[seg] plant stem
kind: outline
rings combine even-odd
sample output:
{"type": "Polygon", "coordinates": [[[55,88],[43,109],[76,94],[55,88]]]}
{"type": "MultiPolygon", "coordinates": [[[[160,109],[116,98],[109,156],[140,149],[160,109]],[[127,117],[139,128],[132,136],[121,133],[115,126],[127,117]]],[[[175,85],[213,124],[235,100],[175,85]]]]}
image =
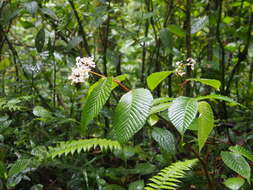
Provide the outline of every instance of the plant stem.
{"type": "MultiPolygon", "coordinates": [[[[113,79],[113,82],[117,83],[123,90],[127,92],[131,90],[130,89],[121,83],[119,80],[113,79]]],[[[107,77],[103,75],[95,72],[93,71],[88,71],[91,73],[102,78],[106,78],[107,77]]]]}
{"type": "Polygon", "coordinates": [[[207,163],[203,162],[205,161],[200,157],[199,153],[196,152],[193,148],[189,146],[190,149],[194,154],[200,162],[202,164],[204,171],[205,174],[208,182],[209,189],[214,190],[214,188],[212,184],[211,179],[208,172],[207,163]]]}

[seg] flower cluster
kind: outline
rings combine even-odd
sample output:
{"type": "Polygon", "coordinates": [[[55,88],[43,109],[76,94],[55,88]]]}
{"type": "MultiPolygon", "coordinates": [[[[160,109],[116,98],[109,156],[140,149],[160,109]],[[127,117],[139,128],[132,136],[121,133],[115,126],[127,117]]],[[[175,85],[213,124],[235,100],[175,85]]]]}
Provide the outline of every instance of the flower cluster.
{"type": "Polygon", "coordinates": [[[85,79],[89,78],[89,72],[92,70],[90,69],[96,67],[93,57],[82,57],[84,58],[77,57],[76,60],[76,67],[73,68],[72,71],[71,75],[67,78],[70,80],[72,80],[71,84],[76,83],[81,83],[85,81],[85,79]]]}
{"type": "Polygon", "coordinates": [[[193,58],[189,58],[185,61],[187,62],[182,61],[178,61],[175,63],[177,67],[176,70],[177,75],[182,76],[186,74],[185,69],[185,67],[190,66],[191,70],[194,70],[194,65],[195,67],[196,62],[193,58]]]}

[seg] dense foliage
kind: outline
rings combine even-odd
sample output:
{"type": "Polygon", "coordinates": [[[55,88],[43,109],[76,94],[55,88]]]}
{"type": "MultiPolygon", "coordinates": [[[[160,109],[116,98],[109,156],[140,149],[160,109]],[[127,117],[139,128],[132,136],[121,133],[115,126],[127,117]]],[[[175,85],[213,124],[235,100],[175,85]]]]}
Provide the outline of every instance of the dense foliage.
{"type": "Polygon", "coordinates": [[[252,189],[252,177],[253,155],[252,150],[253,124],[253,45],[252,40],[253,12],[253,0],[107,0],[0,0],[0,165],[0,190],[39,190],[43,189],[50,190],[117,190],[206,189],[213,190],[217,189],[248,190],[252,189]]]}

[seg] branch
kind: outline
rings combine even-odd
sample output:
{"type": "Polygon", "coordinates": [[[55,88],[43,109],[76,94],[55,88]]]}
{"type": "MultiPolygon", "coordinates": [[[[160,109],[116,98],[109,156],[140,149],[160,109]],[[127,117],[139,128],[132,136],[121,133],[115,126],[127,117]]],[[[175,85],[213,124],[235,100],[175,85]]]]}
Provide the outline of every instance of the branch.
{"type": "Polygon", "coordinates": [[[90,50],[88,44],[86,37],[87,36],[83,28],[82,23],[80,17],[79,17],[73,1],[72,0],[68,0],[69,4],[70,4],[75,16],[78,23],[79,29],[79,31],[82,37],[84,45],[84,47],[89,57],[90,56],[91,56],[90,50]]]}
{"type": "Polygon", "coordinates": [[[230,89],[231,84],[234,77],[234,76],[239,69],[242,62],[247,58],[248,50],[250,43],[251,37],[251,33],[253,21],[253,12],[251,12],[247,34],[247,40],[244,48],[243,51],[241,51],[239,50],[238,56],[238,60],[236,64],[232,70],[231,74],[228,81],[226,89],[226,95],[229,95],[230,89]]]}

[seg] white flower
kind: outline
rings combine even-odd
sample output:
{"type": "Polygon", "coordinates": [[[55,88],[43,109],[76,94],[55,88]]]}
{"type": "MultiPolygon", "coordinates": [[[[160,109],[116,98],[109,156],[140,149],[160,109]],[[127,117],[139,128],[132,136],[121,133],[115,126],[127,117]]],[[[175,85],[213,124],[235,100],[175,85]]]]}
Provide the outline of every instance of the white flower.
{"type": "Polygon", "coordinates": [[[89,72],[92,70],[90,69],[95,67],[95,62],[93,61],[93,57],[82,57],[84,58],[77,57],[76,60],[76,67],[73,68],[72,71],[71,75],[67,78],[70,80],[72,80],[71,84],[76,83],[81,83],[85,81],[85,80],[89,78],[89,72]]]}
{"type": "Polygon", "coordinates": [[[188,66],[189,65],[195,65],[196,64],[196,60],[192,58],[189,58],[186,60],[188,66]]]}
{"type": "Polygon", "coordinates": [[[96,64],[95,66],[94,58],[92,57],[82,57],[84,58],[77,57],[76,59],[76,63],[77,67],[84,66],[82,65],[90,67],[95,68],[96,64]]]}
{"type": "Polygon", "coordinates": [[[182,62],[178,61],[174,64],[176,64],[176,66],[178,66],[182,64],[182,62]]]}
{"type": "Polygon", "coordinates": [[[186,72],[180,71],[179,71],[176,73],[180,76],[182,76],[186,74],[186,72]]]}

